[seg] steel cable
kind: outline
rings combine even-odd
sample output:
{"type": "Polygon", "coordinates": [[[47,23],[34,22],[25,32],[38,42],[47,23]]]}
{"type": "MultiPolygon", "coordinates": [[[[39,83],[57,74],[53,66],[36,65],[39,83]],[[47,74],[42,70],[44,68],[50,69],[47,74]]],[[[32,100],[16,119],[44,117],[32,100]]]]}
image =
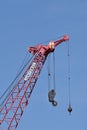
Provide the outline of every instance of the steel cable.
{"type": "Polygon", "coordinates": [[[32,58],[34,56],[30,57],[31,56],[27,53],[20,67],[18,72],[17,72],[16,76],[9,86],[8,87],[1,96],[0,99],[0,100],[4,100],[0,103],[0,106],[2,106],[2,105],[12,90],[14,88],[17,81],[19,77],[22,73],[25,68],[28,64],[32,58]],[[4,98],[5,99],[3,99],[3,98],[4,98]]]}

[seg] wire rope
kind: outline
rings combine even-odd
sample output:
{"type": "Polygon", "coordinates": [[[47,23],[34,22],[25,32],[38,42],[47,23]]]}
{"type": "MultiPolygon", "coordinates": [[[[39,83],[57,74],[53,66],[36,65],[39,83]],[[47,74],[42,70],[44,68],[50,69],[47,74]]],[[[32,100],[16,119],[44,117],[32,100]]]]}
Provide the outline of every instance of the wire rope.
{"type": "Polygon", "coordinates": [[[71,76],[70,63],[70,48],[69,50],[70,46],[69,48],[69,42],[67,42],[67,46],[68,54],[67,53],[68,59],[68,88],[69,98],[68,96],[69,100],[69,107],[71,104],[71,86],[70,79],[71,81],[71,76]]]}
{"type": "Polygon", "coordinates": [[[4,100],[0,103],[0,106],[2,106],[2,105],[8,96],[15,86],[16,82],[23,71],[28,64],[32,58],[34,56],[30,57],[31,56],[27,53],[20,67],[18,72],[17,73],[16,77],[14,79],[8,87],[1,96],[0,99],[1,101],[2,99],[4,100]],[[7,95],[6,96],[6,94],[7,94],[7,95]],[[3,99],[3,98],[4,98],[5,99],[3,99]]]}
{"type": "Polygon", "coordinates": [[[53,78],[54,86],[54,90],[56,90],[56,86],[55,77],[55,52],[53,52],[53,78]]]}
{"type": "Polygon", "coordinates": [[[48,71],[48,91],[50,91],[50,75],[51,77],[50,68],[50,53],[48,56],[48,67],[47,65],[48,71]]]}
{"type": "MultiPolygon", "coordinates": [[[[51,87],[50,81],[51,77],[51,67],[50,69],[51,63],[51,55],[49,53],[48,58],[48,91],[50,91],[51,87]]],[[[52,68],[53,66],[53,72],[52,77],[53,81],[52,79],[53,83],[53,89],[56,90],[56,86],[55,77],[55,53],[53,51],[52,60],[53,64],[52,68]]]]}

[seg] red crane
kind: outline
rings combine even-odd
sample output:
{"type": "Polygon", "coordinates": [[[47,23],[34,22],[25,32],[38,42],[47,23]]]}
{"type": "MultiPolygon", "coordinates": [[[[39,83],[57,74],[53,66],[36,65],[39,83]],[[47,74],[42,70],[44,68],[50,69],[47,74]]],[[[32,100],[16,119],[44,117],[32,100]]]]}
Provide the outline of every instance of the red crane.
{"type": "Polygon", "coordinates": [[[22,74],[17,82],[6,98],[3,103],[0,107],[0,129],[3,130],[16,130],[17,127],[25,109],[28,104],[29,100],[30,97],[36,83],[42,69],[47,57],[49,53],[53,52],[56,46],[65,41],[69,40],[69,36],[67,34],[60,39],[54,42],[52,41],[47,45],[40,45],[42,44],[35,46],[37,47],[30,47],[29,46],[28,51],[33,54],[33,58],[32,59],[25,70],[23,74],[22,74]]]}

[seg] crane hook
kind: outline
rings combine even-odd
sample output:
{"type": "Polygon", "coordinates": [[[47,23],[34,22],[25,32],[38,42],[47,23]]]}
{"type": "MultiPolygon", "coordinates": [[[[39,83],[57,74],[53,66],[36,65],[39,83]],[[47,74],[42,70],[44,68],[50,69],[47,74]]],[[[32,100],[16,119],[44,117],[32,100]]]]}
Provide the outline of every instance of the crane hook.
{"type": "Polygon", "coordinates": [[[57,101],[54,100],[52,103],[53,106],[57,106],[58,105],[57,101]]]}
{"type": "Polygon", "coordinates": [[[72,109],[71,104],[70,106],[69,104],[68,111],[71,115],[72,109]]]}
{"type": "Polygon", "coordinates": [[[51,102],[53,106],[57,106],[58,102],[57,104],[57,101],[54,100],[56,93],[54,89],[53,89],[49,91],[48,94],[48,98],[49,102],[51,102]]]}

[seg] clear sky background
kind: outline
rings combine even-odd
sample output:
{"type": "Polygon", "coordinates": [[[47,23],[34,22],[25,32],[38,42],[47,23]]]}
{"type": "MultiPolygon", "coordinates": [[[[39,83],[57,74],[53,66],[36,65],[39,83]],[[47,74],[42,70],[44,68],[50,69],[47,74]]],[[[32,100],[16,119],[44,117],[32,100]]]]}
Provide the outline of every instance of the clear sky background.
{"type": "Polygon", "coordinates": [[[70,38],[69,42],[70,46],[71,76],[71,102],[73,110],[71,116],[69,114],[67,110],[68,106],[68,94],[67,73],[67,52],[66,43],[63,43],[56,48],[56,94],[57,92],[56,99],[58,102],[58,107],[53,107],[48,101],[48,92],[47,69],[47,63],[45,64],[40,76],[35,87],[30,100],[29,104],[26,109],[22,117],[17,130],[86,130],[87,128],[87,82],[87,38],[87,0],[30,0],[0,0],[0,97],[4,91],[9,85],[14,78],[24,58],[27,51],[27,46],[34,46],[39,43],[47,44],[47,42],[43,42],[49,40],[56,39],[66,34],[68,34],[70,38]]]}

